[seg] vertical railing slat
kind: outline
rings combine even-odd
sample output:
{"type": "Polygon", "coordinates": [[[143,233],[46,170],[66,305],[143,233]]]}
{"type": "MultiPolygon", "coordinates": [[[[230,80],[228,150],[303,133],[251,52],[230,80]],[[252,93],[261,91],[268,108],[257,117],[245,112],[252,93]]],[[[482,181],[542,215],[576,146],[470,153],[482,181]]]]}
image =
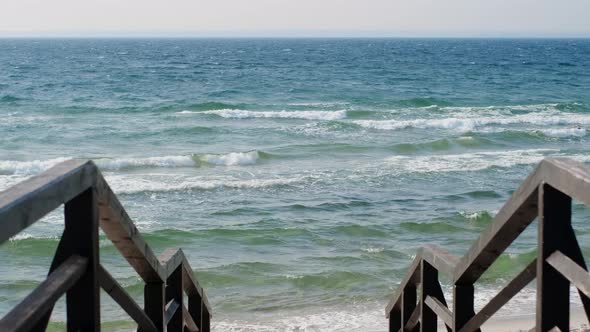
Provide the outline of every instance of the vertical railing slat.
{"type": "Polygon", "coordinates": [[[90,188],[65,204],[65,233],[70,234],[65,239],[64,248],[71,254],[76,254],[88,259],[87,271],[81,278],[66,294],[67,314],[67,330],[72,332],[83,331],[100,331],[100,292],[98,274],[99,255],[98,250],[98,203],[95,188],[90,188]]]}
{"type": "Polygon", "coordinates": [[[574,231],[571,228],[571,198],[547,184],[542,183],[539,187],[538,193],[539,197],[538,242],[537,277],[537,298],[536,331],[548,331],[556,326],[563,331],[569,331],[570,298],[569,294],[570,282],[545,261],[557,249],[567,255],[572,253],[574,244],[566,240],[570,238],[569,233],[574,231]]]}

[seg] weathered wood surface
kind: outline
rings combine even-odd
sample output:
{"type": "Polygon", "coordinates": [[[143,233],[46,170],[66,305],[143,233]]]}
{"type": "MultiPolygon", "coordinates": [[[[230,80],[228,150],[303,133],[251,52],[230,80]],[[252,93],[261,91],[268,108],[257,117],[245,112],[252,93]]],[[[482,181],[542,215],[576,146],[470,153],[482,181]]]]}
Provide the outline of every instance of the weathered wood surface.
{"type": "Polygon", "coordinates": [[[572,198],[590,206],[590,166],[572,160],[556,158],[545,158],[518,188],[500,210],[492,222],[462,258],[458,259],[438,248],[423,248],[417,254],[406,275],[386,307],[386,316],[390,321],[390,331],[398,331],[408,319],[404,299],[409,296],[406,292],[422,282],[419,303],[422,309],[420,320],[422,330],[432,330],[432,313],[445,321],[456,332],[478,331],[482,324],[536,277],[537,281],[537,314],[536,331],[569,330],[569,289],[570,283],[577,287],[587,316],[590,317],[590,277],[580,248],[571,224],[571,210],[572,198]],[[539,221],[538,237],[539,257],[530,264],[476,314],[474,308],[474,284],[491,265],[537,216],[539,221]],[[451,276],[453,287],[453,311],[449,310],[439,297],[427,294],[437,290],[439,272],[451,276]],[[433,271],[424,272],[424,263],[428,263],[433,271]],[[421,262],[423,269],[422,274],[417,272],[421,262]]]}
{"type": "Polygon", "coordinates": [[[104,291],[120,305],[123,309],[134,321],[138,323],[138,327],[145,332],[158,332],[158,330],[154,324],[137,303],[133,299],[119,284],[101,264],[99,267],[99,282],[104,291]]]}
{"type": "Polygon", "coordinates": [[[186,307],[187,306],[183,306],[182,311],[183,309],[183,317],[185,317],[185,325],[186,329],[190,332],[198,332],[199,330],[198,326],[197,325],[193,319],[190,313],[186,307]]]}
{"type": "Polygon", "coordinates": [[[82,277],[87,268],[88,263],[88,259],[80,256],[71,256],[49,275],[37,288],[0,320],[0,331],[9,331],[22,332],[32,330],[45,313],[51,308],[56,301],[82,277]]]}
{"type": "Polygon", "coordinates": [[[0,193],[0,243],[4,242],[61,205],[65,205],[65,229],[51,266],[49,276],[33,293],[0,321],[0,331],[45,330],[56,300],[65,293],[67,306],[67,330],[100,331],[100,310],[99,287],[103,287],[107,292],[138,324],[140,331],[148,332],[165,331],[167,324],[172,322],[167,331],[197,330],[206,332],[210,330],[211,307],[204,291],[195,278],[190,264],[181,250],[173,250],[165,263],[161,263],[138,231],[133,222],[92,161],[71,160],[60,164],[9,189],[0,193]],[[145,309],[141,309],[129,295],[99,263],[98,230],[99,226],[138,274],[145,282],[144,303],[145,309]],[[174,300],[166,305],[166,288],[174,300]],[[182,304],[185,292],[189,300],[188,309],[182,304]]]}
{"type": "Polygon", "coordinates": [[[0,243],[4,242],[29,226],[50,212],[79,194],[94,185],[96,177],[96,166],[90,161],[71,160],[61,163],[40,174],[22,182],[0,193],[0,243]]]}
{"type": "Polygon", "coordinates": [[[587,297],[590,297],[590,274],[584,269],[571,259],[559,251],[556,251],[546,259],[547,263],[548,263],[566,278],[579,290],[587,297]]]}
{"type": "Polygon", "coordinates": [[[460,332],[467,332],[472,331],[480,327],[494,314],[511,299],[523,288],[535,279],[537,264],[536,259],[532,262],[512,280],[474,316],[463,326],[460,332]]]}
{"type": "Polygon", "coordinates": [[[101,176],[97,183],[99,198],[99,203],[100,227],[104,231],[106,236],[110,239],[124,257],[146,283],[157,282],[161,282],[167,278],[167,271],[160,264],[156,256],[147,244],[124,209],[116,196],[101,176]]]}
{"type": "Polygon", "coordinates": [[[444,323],[447,327],[452,327],[453,323],[453,317],[451,312],[448,307],[437,299],[431,296],[427,296],[425,303],[444,323]]]}

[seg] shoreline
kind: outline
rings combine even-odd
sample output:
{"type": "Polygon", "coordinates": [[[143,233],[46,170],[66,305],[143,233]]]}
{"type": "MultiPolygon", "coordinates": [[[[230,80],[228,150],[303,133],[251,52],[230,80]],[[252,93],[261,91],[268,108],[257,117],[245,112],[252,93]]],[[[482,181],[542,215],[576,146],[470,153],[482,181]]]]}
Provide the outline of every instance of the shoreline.
{"type": "MultiPolygon", "coordinates": [[[[528,315],[502,316],[490,318],[482,327],[483,330],[487,332],[518,332],[531,331],[535,326],[535,314],[530,314],[528,315]]],[[[590,325],[585,315],[583,308],[579,307],[571,308],[570,321],[570,331],[581,332],[590,332],[590,325]]]]}

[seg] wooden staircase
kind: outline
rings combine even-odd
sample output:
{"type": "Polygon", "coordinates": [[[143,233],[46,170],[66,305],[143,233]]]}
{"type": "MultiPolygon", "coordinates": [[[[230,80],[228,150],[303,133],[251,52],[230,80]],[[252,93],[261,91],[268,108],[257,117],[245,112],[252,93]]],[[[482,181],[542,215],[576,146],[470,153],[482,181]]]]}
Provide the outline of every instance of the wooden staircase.
{"type": "Polygon", "coordinates": [[[72,160],[64,162],[5,191],[0,193],[0,243],[3,243],[63,204],[65,227],[46,279],[19,304],[0,320],[0,331],[45,331],[55,303],[61,296],[66,295],[67,331],[100,331],[100,288],[107,292],[138,325],[138,330],[144,332],[210,331],[211,309],[205,292],[194,277],[192,269],[181,249],[169,249],[157,258],[143,238],[96,166],[93,162],[72,160]],[[143,308],[134,300],[100,263],[98,239],[99,226],[145,283],[143,308]],[[188,301],[184,303],[185,294],[188,301]]]}
{"type": "Polygon", "coordinates": [[[480,330],[482,325],[524,287],[536,278],[537,282],[536,299],[536,324],[533,331],[570,331],[570,283],[577,288],[587,317],[590,317],[590,275],[571,223],[572,211],[572,198],[590,206],[590,166],[568,159],[544,159],[526,179],[502,208],[491,223],[462,258],[456,257],[440,248],[432,246],[422,248],[417,254],[407,273],[385,310],[386,316],[389,320],[389,331],[437,331],[437,319],[441,320],[449,331],[467,332],[480,330]],[[537,257],[480,310],[476,313],[474,309],[474,284],[481,276],[506,249],[535,219],[538,219],[538,230],[537,257]],[[448,306],[438,278],[440,272],[452,281],[452,309],[448,306]]]}

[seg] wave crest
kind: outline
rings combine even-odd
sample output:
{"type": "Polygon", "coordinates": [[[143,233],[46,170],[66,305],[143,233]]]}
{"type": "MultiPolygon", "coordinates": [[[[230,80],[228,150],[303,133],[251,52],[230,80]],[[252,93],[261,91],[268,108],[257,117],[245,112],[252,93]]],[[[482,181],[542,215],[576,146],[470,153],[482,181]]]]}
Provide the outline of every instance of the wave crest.
{"type": "Polygon", "coordinates": [[[209,164],[216,165],[232,166],[243,165],[251,165],[256,164],[260,157],[259,151],[251,151],[249,152],[234,152],[226,154],[207,154],[197,157],[199,161],[209,164]]]}
{"type": "Polygon", "coordinates": [[[178,114],[212,114],[220,116],[224,118],[244,119],[253,118],[271,118],[294,119],[317,120],[339,120],[347,118],[347,113],[345,110],[333,111],[288,111],[284,110],[280,111],[253,111],[237,109],[220,109],[218,110],[214,110],[197,112],[185,110],[177,113],[178,114]]]}

